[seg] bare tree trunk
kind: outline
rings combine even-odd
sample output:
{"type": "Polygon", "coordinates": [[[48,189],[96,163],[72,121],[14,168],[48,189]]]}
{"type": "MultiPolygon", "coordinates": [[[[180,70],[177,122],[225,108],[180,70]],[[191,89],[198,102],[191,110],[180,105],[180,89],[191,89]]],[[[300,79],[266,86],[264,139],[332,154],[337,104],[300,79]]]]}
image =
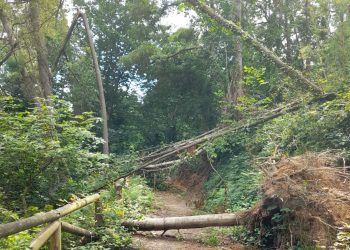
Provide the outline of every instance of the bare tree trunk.
{"type": "MultiPolygon", "coordinates": [[[[311,36],[310,17],[310,4],[309,0],[305,0],[304,8],[305,22],[305,46],[311,46],[311,36]]],[[[305,67],[304,65],[305,71],[309,72],[311,69],[311,61],[309,57],[309,55],[308,54],[305,60],[305,67]]]]}
{"type": "Polygon", "coordinates": [[[39,74],[39,78],[42,92],[42,96],[47,99],[51,96],[52,92],[52,88],[50,79],[51,79],[50,69],[49,68],[47,48],[45,43],[44,38],[40,31],[40,5],[39,0],[31,0],[29,7],[29,14],[31,23],[33,47],[35,48],[37,59],[39,74]]]}
{"type": "MultiPolygon", "coordinates": [[[[242,54],[242,42],[240,36],[235,36],[235,57],[234,64],[232,72],[232,76],[227,89],[227,101],[235,105],[238,103],[239,97],[243,95],[242,77],[243,77],[242,73],[243,69],[242,54]]],[[[241,0],[233,0],[234,4],[233,11],[233,19],[235,23],[241,25],[242,17],[242,5],[241,0]]],[[[237,120],[239,115],[236,111],[234,115],[237,120]]]]}
{"type": "Polygon", "coordinates": [[[304,77],[302,73],[281,60],[276,54],[258,41],[252,36],[241,28],[240,25],[225,19],[214,11],[214,10],[209,7],[201,2],[197,0],[186,0],[191,4],[199,9],[199,10],[208,15],[213,19],[220,25],[224,27],[233,31],[241,36],[243,40],[248,42],[255,48],[266,56],[270,60],[275,63],[277,67],[278,67],[288,76],[298,81],[306,87],[316,93],[313,93],[319,95],[323,93],[323,90],[313,82],[308,79],[304,77]]]}
{"type": "Polygon", "coordinates": [[[83,19],[84,24],[86,31],[88,41],[91,51],[94,66],[95,70],[97,84],[98,86],[101,114],[103,121],[103,123],[102,136],[104,140],[103,149],[103,153],[105,154],[109,154],[108,130],[108,121],[106,107],[104,92],[103,84],[100,70],[94,45],[92,35],[86,14],[82,13],[81,15],[83,19]]]}
{"type": "Polygon", "coordinates": [[[29,101],[33,101],[35,97],[37,97],[38,96],[40,92],[36,86],[36,80],[33,74],[29,74],[24,65],[20,65],[21,68],[20,71],[22,77],[21,90],[25,99],[29,101]]]}
{"type": "Polygon", "coordinates": [[[13,37],[12,31],[9,24],[6,14],[5,14],[3,9],[0,9],[0,19],[2,23],[4,31],[6,32],[7,38],[6,38],[8,42],[11,46],[14,46],[16,42],[14,38],[13,37]]]}
{"type": "Polygon", "coordinates": [[[26,213],[28,208],[26,197],[27,196],[30,189],[29,185],[26,186],[23,191],[20,197],[21,197],[22,207],[23,213],[26,213]]]}
{"type": "Polygon", "coordinates": [[[164,231],[171,229],[181,229],[198,228],[220,226],[218,227],[227,226],[234,226],[243,225],[245,222],[245,212],[240,214],[216,214],[206,215],[192,216],[176,217],[154,218],[148,218],[141,221],[135,220],[122,222],[123,226],[130,229],[135,228],[136,230],[145,231],[161,230],[164,231]]]}
{"type": "Polygon", "coordinates": [[[282,9],[282,13],[284,14],[281,14],[283,18],[283,23],[284,35],[286,43],[285,47],[286,61],[288,63],[292,63],[292,51],[291,47],[292,43],[291,36],[291,31],[290,24],[291,20],[289,12],[290,11],[289,2],[288,0],[284,1],[283,0],[282,9]]]}

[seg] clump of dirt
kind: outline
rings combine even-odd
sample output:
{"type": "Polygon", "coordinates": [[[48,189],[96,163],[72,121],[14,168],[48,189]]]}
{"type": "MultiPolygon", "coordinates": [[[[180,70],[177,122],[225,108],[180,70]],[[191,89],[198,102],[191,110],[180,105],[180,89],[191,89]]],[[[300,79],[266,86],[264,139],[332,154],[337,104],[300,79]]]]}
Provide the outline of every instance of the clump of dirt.
{"type": "Polygon", "coordinates": [[[205,198],[203,191],[203,187],[205,183],[208,179],[212,170],[210,163],[207,158],[206,154],[202,154],[199,159],[199,161],[194,168],[185,163],[181,166],[176,174],[171,178],[167,182],[168,185],[173,187],[183,192],[185,197],[184,198],[186,201],[186,205],[190,207],[200,208],[203,204],[205,198]]]}
{"type": "Polygon", "coordinates": [[[300,244],[304,245],[318,245],[327,247],[327,249],[334,244],[337,228],[345,223],[350,223],[350,175],[342,168],[338,167],[337,157],[324,154],[307,154],[303,156],[282,159],[275,165],[273,173],[267,177],[262,187],[263,198],[261,202],[251,209],[249,213],[248,226],[251,230],[255,230],[260,241],[264,248],[273,248],[282,249],[300,244]]]}

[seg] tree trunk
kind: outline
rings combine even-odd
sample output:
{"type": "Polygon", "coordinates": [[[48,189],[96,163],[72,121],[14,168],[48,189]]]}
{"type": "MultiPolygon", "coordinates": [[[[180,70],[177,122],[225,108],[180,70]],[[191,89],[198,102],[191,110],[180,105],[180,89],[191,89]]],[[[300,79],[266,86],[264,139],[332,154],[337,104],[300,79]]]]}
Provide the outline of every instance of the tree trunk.
{"type": "MultiPolygon", "coordinates": [[[[311,29],[310,18],[311,20],[310,13],[310,4],[309,0],[305,0],[304,8],[305,22],[305,42],[304,46],[311,46],[311,29]]],[[[309,72],[311,69],[311,63],[310,56],[308,55],[306,55],[305,64],[304,68],[306,72],[309,72]]]]}
{"type": "Polygon", "coordinates": [[[283,23],[284,37],[286,42],[285,47],[286,62],[288,63],[292,63],[292,46],[291,33],[291,29],[290,25],[291,19],[289,12],[290,12],[289,1],[287,0],[288,1],[284,1],[282,6],[283,12],[282,17],[283,15],[283,23]]]}
{"type": "MultiPolygon", "coordinates": [[[[243,95],[242,76],[243,67],[242,58],[242,42],[240,36],[235,36],[235,56],[231,79],[228,85],[227,92],[227,101],[234,105],[237,105],[239,97],[243,95]]],[[[241,25],[242,17],[242,5],[241,0],[233,0],[234,4],[233,13],[233,19],[235,23],[241,25]]],[[[234,112],[234,117],[237,119],[239,116],[238,112],[234,112]]]]}
{"type": "Polygon", "coordinates": [[[48,55],[46,46],[43,35],[40,31],[40,5],[39,0],[31,0],[29,7],[29,13],[31,25],[32,38],[33,46],[36,52],[39,74],[39,79],[41,87],[42,95],[45,99],[49,98],[52,93],[52,88],[50,79],[51,77],[48,60],[48,55]]]}
{"type": "Polygon", "coordinates": [[[246,220],[246,216],[245,212],[240,214],[218,214],[206,215],[192,216],[176,217],[154,218],[147,218],[141,221],[136,220],[126,221],[122,222],[122,226],[130,229],[134,229],[142,231],[165,231],[171,229],[185,229],[194,228],[213,227],[234,226],[243,225],[246,220]]]}
{"type": "Polygon", "coordinates": [[[86,31],[88,43],[90,47],[94,66],[95,70],[97,85],[98,85],[99,97],[101,114],[103,121],[102,136],[104,140],[103,147],[103,153],[105,154],[109,154],[108,130],[108,122],[104,92],[103,84],[100,70],[94,45],[92,35],[86,14],[82,13],[81,15],[83,19],[84,24],[86,31]]]}
{"type": "Polygon", "coordinates": [[[244,41],[248,42],[255,48],[266,56],[270,60],[276,64],[276,66],[280,68],[285,74],[293,79],[295,79],[305,86],[309,89],[315,92],[314,94],[320,95],[324,91],[314,83],[308,79],[303,76],[302,73],[281,60],[275,53],[263,45],[252,36],[241,28],[238,24],[227,20],[218,14],[212,9],[198,0],[186,0],[191,4],[199,9],[199,10],[208,15],[213,19],[220,25],[240,35],[244,41]]]}
{"type": "Polygon", "coordinates": [[[36,85],[36,79],[35,77],[31,72],[30,75],[23,64],[19,65],[20,69],[20,72],[22,77],[22,81],[20,85],[22,94],[27,101],[33,101],[35,98],[36,97],[40,96],[40,91],[36,85]]]}
{"type": "MultiPolygon", "coordinates": [[[[37,95],[36,91],[35,82],[36,82],[34,77],[28,73],[24,66],[25,65],[19,65],[22,78],[21,89],[23,95],[26,100],[30,101],[34,99],[37,95]]],[[[0,65],[1,65],[6,62],[9,57],[14,53],[17,46],[18,48],[18,44],[13,35],[12,31],[11,26],[6,15],[6,14],[3,9],[0,9],[0,19],[7,36],[7,41],[11,47],[9,52],[5,58],[1,61],[0,65]]]]}
{"type": "Polygon", "coordinates": [[[30,189],[29,185],[27,185],[24,189],[21,195],[22,209],[23,213],[25,214],[27,211],[28,206],[27,203],[26,196],[27,196],[30,189]]]}

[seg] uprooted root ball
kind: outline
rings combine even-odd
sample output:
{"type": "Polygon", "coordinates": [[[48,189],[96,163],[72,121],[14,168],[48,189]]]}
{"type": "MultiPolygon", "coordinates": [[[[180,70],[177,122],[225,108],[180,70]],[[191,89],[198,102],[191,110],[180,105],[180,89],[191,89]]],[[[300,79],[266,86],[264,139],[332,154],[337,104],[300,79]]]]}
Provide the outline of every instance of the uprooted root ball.
{"type": "Polygon", "coordinates": [[[283,159],[276,164],[275,170],[266,180],[262,187],[264,199],[250,211],[249,228],[255,230],[257,238],[264,248],[275,248],[284,249],[288,247],[300,245],[303,246],[323,246],[330,248],[336,240],[337,228],[341,226],[345,223],[350,224],[350,175],[341,168],[337,167],[337,159],[328,155],[318,154],[308,154],[303,156],[283,159]]]}

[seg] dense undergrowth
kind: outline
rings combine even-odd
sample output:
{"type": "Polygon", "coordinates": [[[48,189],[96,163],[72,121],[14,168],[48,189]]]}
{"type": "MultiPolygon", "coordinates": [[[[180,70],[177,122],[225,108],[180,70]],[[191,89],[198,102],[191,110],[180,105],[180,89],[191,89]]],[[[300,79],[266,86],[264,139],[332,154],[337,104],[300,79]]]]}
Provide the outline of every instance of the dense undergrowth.
{"type": "MultiPolygon", "coordinates": [[[[0,160],[1,176],[1,194],[0,221],[4,223],[30,216],[40,211],[47,211],[77,198],[74,194],[82,196],[106,184],[106,180],[110,180],[135,167],[136,152],[131,151],[129,155],[121,156],[111,155],[107,162],[106,157],[98,152],[101,141],[94,133],[94,124],[99,121],[90,114],[74,116],[69,104],[53,98],[54,108],[47,107],[44,102],[39,100],[40,105],[29,107],[17,100],[10,97],[2,97],[1,102],[1,149],[7,154],[1,154],[0,160]],[[12,188],[17,184],[17,189],[12,188]]],[[[205,201],[201,209],[207,212],[234,212],[249,209],[261,199],[260,185],[264,175],[262,162],[289,156],[299,155],[309,151],[337,150],[347,162],[350,143],[348,135],[349,109],[349,94],[341,94],[336,101],[328,102],[320,106],[307,106],[299,112],[275,119],[254,130],[247,130],[211,141],[199,147],[204,150],[211,170],[209,177],[204,186],[205,201]]],[[[166,189],[165,181],[174,172],[164,171],[156,182],[151,178],[144,180],[137,178],[129,179],[121,200],[116,199],[112,189],[103,193],[105,207],[104,212],[106,226],[98,229],[101,239],[84,246],[76,245],[80,242],[71,236],[66,237],[65,246],[72,249],[97,249],[114,246],[130,246],[130,235],[118,224],[121,219],[130,218],[138,218],[152,206],[152,193],[145,183],[166,189]]],[[[0,247],[6,249],[18,249],[28,244],[40,228],[36,228],[0,240],[0,247]]],[[[261,246],[263,240],[259,232],[242,227],[238,227],[226,232],[245,243],[261,246]]],[[[68,221],[84,228],[92,228],[94,223],[92,207],[88,207],[68,217],[68,221]]],[[[185,155],[184,160],[194,171],[200,167],[201,160],[191,159],[191,155],[185,155]]]]}
{"type": "MultiPolygon", "coordinates": [[[[121,198],[112,186],[108,191],[105,191],[102,195],[103,211],[104,225],[96,230],[96,233],[100,236],[98,241],[95,241],[79,247],[79,242],[77,238],[70,237],[65,243],[67,248],[80,250],[87,249],[114,249],[120,247],[131,247],[131,234],[123,228],[120,224],[121,221],[127,219],[142,219],[143,215],[151,209],[152,209],[154,198],[153,192],[151,190],[146,184],[145,180],[140,177],[130,177],[121,192],[121,198]]],[[[93,228],[94,226],[93,214],[94,214],[93,208],[89,207],[89,211],[83,211],[76,213],[69,217],[73,224],[78,222],[83,228],[93,228]]]]}
{"type": "MultiPolygon", "coordinates": [[[[146,184],[145,180],[140,177],[131,177],[124,186],[120,194],[117,194],[113,186],[112,186],[101,193],[103,208],[103,214],[104,225],[96,229],[94,216],[95,210],[92,204],[63,218],[64,221],[72,224],[92,231],[98,234],[98,239],[83,245],[81,238],[64,232],[62,238],[63,249],[74,249],[78,250],[89,249],[114,249],[120,247],[131,247],[131,234],[120,225],[121,221],[127,219],[141,219],[145,213],[152,209],[153,205],[154,197],[152,190],[146,184]]],[[[37,227],[8,237],[0,240],[0,249],[26,249],[29,245],[31,241],[39,232],[44,227],[37,227]]],[[[3,223],[10,222],[16,219],[19,219],[19,215],[0,206],[0,218],[3,223]]],[[[33,213],[39,212],[39,208],[32,207],[31,215],[33,213]]],[[[45,211],[49,208],[40,210],[41,212],[45,211]]]]}
{"type": "MultiPolygon", "coordinates": [[[[153,195],[143,179],[138,177],[131,177],[124,186],[121,199],[117,197],[112,187],[108,188],[108,181],[135,167],[133,153],[125,157],[112,155],[108,157],[98,153],[102,140],[95,135],[94,125],[99,121],[88,112],[78,116],[73,114],[70,104],[56,98],[50,100],[52,107],[47,106],[43,100],[38,99],[36,105],[30,107],[17,99],[10,97],[0,97],[0,147],[1,151],[0,160],[0,169],[2,173],[0,177],[0,223],[7,223],[42,212],[48,211],[84,196],[103,186],[107,189],[102,194],[104,208],[103,213],[105,225],[98,229],[100,239],[83,247],[79,246],[80,241],[72,236],[64,235],[64,247],[71,249],[101,249],[116,246],[130,246],[130,236],[118,223],[123,219],[131,218],[138,219],[153,205],[153,195]]],[[[25,249],[42,227],[37,227],[0,240],[0,249],[25,249]]],[[[94,228],[93,206],[91,205],[64,218],[68,222],[90,230],[94,228]]]]}

